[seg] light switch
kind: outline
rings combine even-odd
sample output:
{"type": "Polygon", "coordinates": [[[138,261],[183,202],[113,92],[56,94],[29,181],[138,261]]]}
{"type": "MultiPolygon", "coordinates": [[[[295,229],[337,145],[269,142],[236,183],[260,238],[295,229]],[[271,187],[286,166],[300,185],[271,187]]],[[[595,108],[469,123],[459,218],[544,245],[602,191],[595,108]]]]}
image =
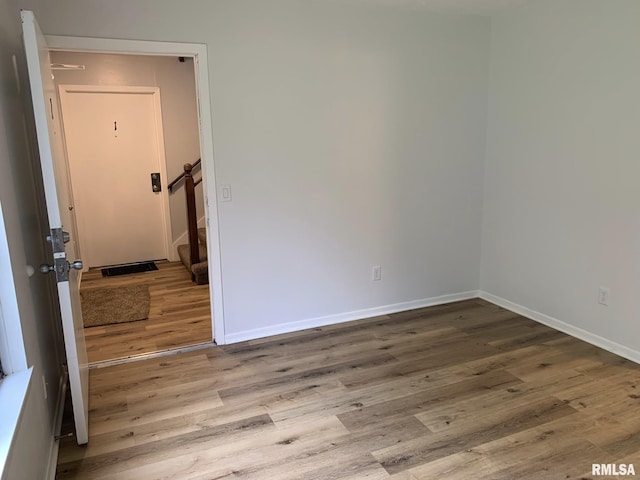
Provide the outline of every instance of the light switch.
{"type": "Polygon", "coordinates": [[[230,202],[232,199],[231,190],[231,186],[229,185],[220,185],[219,190],[219,198],[221,202],[230,202]]]}

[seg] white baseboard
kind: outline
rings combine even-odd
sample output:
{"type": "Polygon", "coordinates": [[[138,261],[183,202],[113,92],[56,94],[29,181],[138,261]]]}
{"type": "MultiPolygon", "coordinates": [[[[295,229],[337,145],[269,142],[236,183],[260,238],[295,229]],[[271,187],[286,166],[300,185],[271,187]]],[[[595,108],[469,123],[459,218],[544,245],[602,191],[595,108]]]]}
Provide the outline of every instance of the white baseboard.
{"type": "Polygon", "coordinates": [[[640,352],[603,337],[557,319],[484,291],[470,291],[454,294],[388,305],[338,314],[279,324],[261,328],[225,334],[225,343],[229,344],[319,327],[405,311],[475,298],[481,298],[513,312],[618,355],[634,362],[640,364],[640,352]]]}
{"type": "MultiPolygon", "coordinates": [[[[187,230],[182,234],[173,242],[169,260],[173,261],[177,261],[179,259],[177,255],[177,246],[188,243],[188,230],[187,230]]],[[[197,224],[197,228],[204,228],[206,224],[206,219],[204,215],[198,219],[197,224]]]]}
{"type": "Polygon", "coordinates": [[[285,323],[233,333],[225,333],[225,343],[229,344],[297,331],[346,322],[410,310],[470,299],[478,297],[478,290],[459,293],[400,303],[320,317],[285,323]]]}
{"type": "Polygon", "coordinates": [[[613,341],[592,333],[570,324],[520,305],[484,291],[479,291],[479,297],[513,312],[562,332],[596,346],[632,361],[636,363],[640,363],[640,352],[632,349],[613,341]]]}
{"type": "Polygon", "coordinates": [[[45,478],[49,480],[55,480],[60,440],[55,440],[55,436],[60,434],[64,411],[67,387],[67,374],[65,373],[60,377],[59,386],[59,393],[57,401],[54,422],[54,428],[51,441],[52,442],[49,457],[49,461],[47,475],[45,478]]]}

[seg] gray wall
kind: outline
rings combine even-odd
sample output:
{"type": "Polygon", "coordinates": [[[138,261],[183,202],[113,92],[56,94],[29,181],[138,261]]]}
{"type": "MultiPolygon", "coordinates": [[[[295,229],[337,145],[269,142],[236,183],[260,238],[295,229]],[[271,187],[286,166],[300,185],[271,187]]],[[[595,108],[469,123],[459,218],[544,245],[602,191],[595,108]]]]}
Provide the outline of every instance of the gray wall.
{"type": "Polygon", "coordinates": [[[640,218],[639,211],[640,145],[637,140],[640,124],[640,3],[636,0],[540,0],[514,11],[496,16],[493,21],[490,105],[486,170],[482,277],[481,288],[492,294],[575,327],[592,340],[605,339],[628,348],[630,353],[640,360],[640,295],[640,218]],[[611,288],[609,307],[598,305],[599,286],[611,288]]]}
{"type": "MultiPolygon", "coordinates": [[[[200,156],[199,132],[193,61],[190,59],[181,64],[176,57],[161,57],[126,55],[92,54],[73,52],[52,52],[51,57],[53,63],[77,64],[86,66],[85,71],[63,70],[54,71],[56,85],[106,85],[129,86],[156,86],[160,88],[165,150],[168,179],[163,179],[163,186],[183,172],[184,163],[194,163],[200,156]]],[[[176,240],[187,231],[186,208],[184,190],[180,187],[170,198],[172,239],[176,240]]],[[[197,219],[204,215],[203,198],[201,187],[197,187],[197,219]]]]}
{"type": "Polygon", "coordinates": [[[207,44],[211,85],[216,176],[218,183],[232,185],[233,201],[219,206],[226,333],[232,338],[267,335],[285,326],[302,326],[317,318],[331,319],[342,314],[476,290],[479,280],[484,139],[488,74],[489,18],[448,15],[377,5],[319,1],[275,0],[227,0],[208,2],[61,0],[54,2],[23,2],[34,9],[44,31],[48,34],[193,42],[207,44]],[[382,265],[382,282],[371,282],[371,265],[382,265]]]}
{"type": "Polygon", "coordinates": [[[26,274],[26,265],[38,265],[52,257],[46,249],[44,239],[47,228],[38,162],[32,155],[32,118],[29,112],[30,104],[25,101],[27,95],[26,68],[21,38],[19,12],[12,1],[0,0],[0,197],[11,256],[13,276],[28,366],[34,366],[33,376],[16,442],[9,460],[6,478],[13,480],[30,480],[44,478],[53,444],[52,434],[61,373],[59,350],[59,318],[53,300],[52,278],[38,274],[30,278],[26,274]],[[21,81],[18,88],[12,59],[16,56],[21,81]],[[44,393],[43,377],[47,384],[47,400],[44,393]]]}

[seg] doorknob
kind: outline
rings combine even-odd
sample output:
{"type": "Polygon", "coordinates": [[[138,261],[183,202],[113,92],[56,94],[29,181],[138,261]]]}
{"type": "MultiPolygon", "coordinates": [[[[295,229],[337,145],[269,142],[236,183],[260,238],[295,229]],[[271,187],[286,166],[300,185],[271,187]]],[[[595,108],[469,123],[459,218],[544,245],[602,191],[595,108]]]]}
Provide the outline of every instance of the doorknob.
{"type": "Polygon", "coordinates": [[[46,274],[50,272],[55,271],[56,267],[53,265],[45,264],[41,264],[39,267],[39,271],[44,274],[46,274]]]}
{"type": "Polygon", "coordinates": [[[71,269],[82,270],[83,268],[83,264],[82,260],[77,260],[69,264],[69,266],[71,269]]]}
{"type": "Polygon", "coordinates": [[[71,263],[63,259],[55,259],[54,265],[46,264],[41,264],[39,267],[39,271],[44,274],[47,274],[51,272],[56,272],[56,274],[58,281],[65,281],[69,279],[69,271],[72,269],[78,270],[82,270],[83,266],[83,262],[81,260],[77,260],[71,263]]]}

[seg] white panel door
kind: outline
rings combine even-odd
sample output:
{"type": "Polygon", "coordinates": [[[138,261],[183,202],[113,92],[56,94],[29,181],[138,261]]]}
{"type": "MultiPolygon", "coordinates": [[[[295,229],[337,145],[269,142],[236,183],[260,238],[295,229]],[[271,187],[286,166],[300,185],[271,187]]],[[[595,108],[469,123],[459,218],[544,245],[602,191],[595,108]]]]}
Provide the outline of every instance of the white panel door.
{"type": "Polygon", "coordinates": [[[97,267],[168,258],[168,200],[166,190],[165,166],[159,93],[156,87],[62,86],[60,92],[62,113],[82,255],[86,266],[97,267]],[[151,177],[152,172],[158,172],[163,180],[162,192],[152,190],[151,177]]]}
{"type": "Polygon", "coordinates": [[[32,12],[22,11],[22,20],[24,40],[36,128],[37,138],[49,224],[52,236],[53,257],[51,263],[56,269],[57,283],[74,417],[78,444],[88,443],[88,366],[79,294],[79,276],[77,271],[70,267],[69,261],[75,261],[75,247],[71,239],[63,241],[61,231],[76,232],[71,215],[68,182],[65,172],[63,154],[61,150],[60,129],[55,107],[56,102],[55,90],[50,67],[49,52],[44,38],[32,12]]]}

